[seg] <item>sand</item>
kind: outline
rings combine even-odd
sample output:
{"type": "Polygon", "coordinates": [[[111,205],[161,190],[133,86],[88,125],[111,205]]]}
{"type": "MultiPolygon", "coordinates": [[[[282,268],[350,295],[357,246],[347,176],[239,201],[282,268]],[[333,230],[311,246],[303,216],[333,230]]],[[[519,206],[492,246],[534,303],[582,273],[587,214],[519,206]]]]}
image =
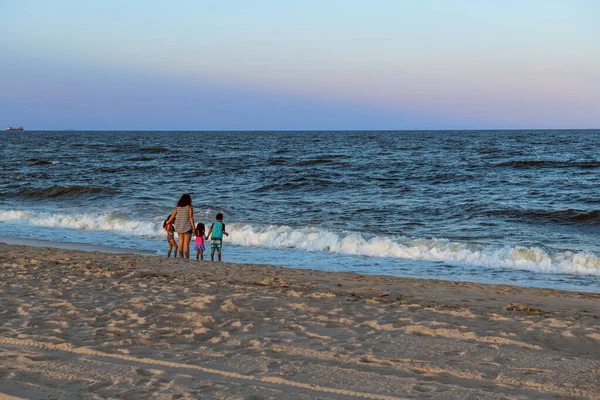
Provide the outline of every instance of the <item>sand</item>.
{"type": "Polygon", "coordinates": [[[129,254],[116,254],[0,244],[0,392],[7,398],[61,399],[100,398],[330,399],[469,398],[600,398],[600,294],[565,292],[504,286],[371,276],[224,263],[199,262],[129,254]]]}

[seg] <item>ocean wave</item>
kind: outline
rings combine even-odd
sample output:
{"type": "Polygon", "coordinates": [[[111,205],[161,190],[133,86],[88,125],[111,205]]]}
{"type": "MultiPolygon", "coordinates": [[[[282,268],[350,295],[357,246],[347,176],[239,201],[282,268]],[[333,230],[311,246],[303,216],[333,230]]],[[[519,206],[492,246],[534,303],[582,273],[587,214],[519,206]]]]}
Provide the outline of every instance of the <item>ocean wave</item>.
{"type": "Polygon", "coordinates": [[[156,158],[145,156],[134,156],[136,157],[132,157],[125,160],[128,161],[140,162],[146,161],[154,161],[155,159],[156,158]]]}
{"type": "Polygon", "coordinates": [[[285,164],[289,162],[289,159],[282,157],[276,157],[278,158],[273,158],[269,159],[268,164],[268,165],[273,166],[285,165],[285,164]]]}
{"type": "Polygon", "coordinates": [[[311,159],[299,160],[293,165],[300,166],[315,166],[334,163],[342,161],[348,157],[341,155],[325,155],[321,156],[311,159]]]}
{"type": "MultiPolygon", "coordinates": [[[[104,151],[108,151],[114,153],[131,153],[159,154],[168,153],[169,151],[167,148],[158,146],[144,147],[140,147],[136,145],[128,144],[127,145],[121,144],[110,146],[105,145],[97,146],[102,148],[104,151]]],[[[88,147],[96,147],[91,145],[88,147]]]]}
{"type": "Polygon", "coordinates": [[[75,230],[96,231],[104,231],[117,232],[123,234],[150,237],[158,237],[164,234],[160,222],[155,222],[141,221],[131,220],[109,214],[90,215],[84,214],[37,213],[33,212],[13,210],[0,210],[0,222],[9,222],[25,224],[42,227],[57,228],[63,228],[75,230]]]}
{"type": "Polygon", "coordinates": [[[42,159],[31,159],[29,160],[32,164],[33,165],[55,165],[60,163],[57,161],[50,161],[42,159]]]}
{"type": "Polygon", "coordinates": [[[169,151],[169,149],[162,147],[143,147],[139,149],[140,154],[141,153],[152,154],[157,154],[168,153],[169,151]]]}
{"type": "Polygon", "coordinates": [[[133,153],[137,152],[138,149],[139,151],[139,147],[134,145],[126,145],[119,144],[115,145],[90,145],[91,148],[100,147],[105,151],[106,151],[113,153],[133,153]]]}
{"type": "MultiPolygon", "coordinates": [[[[225,241],[238,246],[257,247],[276,249],[291,249],[315,252],[324,252],[355,256],[398,258],[407,260],[440,262],[454,265],[525,270],[536,272],[600,276],[600,257],[593,253],[572,251],[554,252],[537,247],[509,246],[500,248],[469,243],[456,242],[441,238],[421,239],[387,236],[366,237],[354,232],[334,232],[314,227],[295,227],[276,225],[259,225],[227,223],[230,235],[225,241]]],[[[0,210],[0,222],[18,223],[36,226],[97,231],[107,231],[150,238],[159,238],[164,237],[161,217],[154,220],[131,220],[108,214],[91,215],[83,214],[60,214],[40,213],[12,210],[0,210]]]]}
{"type": "Polygon", "coordinates": [[[333,187],[338,187],[342,188],[346,186],[346,184],[342,182],[337,182],[332,180],[315,178],[310,179],[302,177],[300,177],[281,183],[274,183],[266,184],[251,191],[254,193],[262,193],[274,190],[286,190],[307,188],[311,188],[314,190],[325,190],[330,189],[333,187]]]}
{"type": "Polygon", "coordinates": [[[518,169],[552,168],[570,168],[591,169],[600,168],[600,161],[570,161],[548,160],[518,160],[514,161],[505,162],[495,165],[498,167],[508,167],[518,169]]]}
{"type": "Polygon", "coordinates": [[[10,196],[25,198],[46,199],[65,197],[89,196],[110,195],[118,192],[116,189],[112,188],[93,186],[67,185],[68,186],[58,185],[54,185],[44,188],[23,188],[10,196]]]}
{"type": "Polygon", "coordinates": [[[233,244],[244,246],[255,246],[273,248],[290,248],[311,251],[318,251],[360,256],[398,258],[421,261],[431,261],[462,265],[529,270],[550,273],[559,273],[593,275],[600,275],[600,257],[591,253],[569,251],[552,253],[540,248],[520,246],[498,248],[486,247],[472,244],[453,242],[446,239],[415,239],[400,237],[389,237],[379,236],[367,238],[355,233],[336,233],[316,228],[293,228],[285,226],[271,226],[257,227],[250,225],[234,225],[229,229],[231,232],[230,239],[233,244]]]}
{"type": "Polygon", "coordinates": [[[587,210],[568,209],[564,210],[499,210],[489,211],[484,214],[491,216],[505,218],[516,221],[527,221],[567,225],[577,224],[580,225],[600,225],[600,210],[587,210]]]}
{"type": "Polygon", "coordinates": [[[294,165],[299,166],[315,166],[333,163],[334,161],[335,160],[325,159],[315,159],[313,160],[308,160],[300,161],[294,164],[294,165]]]}

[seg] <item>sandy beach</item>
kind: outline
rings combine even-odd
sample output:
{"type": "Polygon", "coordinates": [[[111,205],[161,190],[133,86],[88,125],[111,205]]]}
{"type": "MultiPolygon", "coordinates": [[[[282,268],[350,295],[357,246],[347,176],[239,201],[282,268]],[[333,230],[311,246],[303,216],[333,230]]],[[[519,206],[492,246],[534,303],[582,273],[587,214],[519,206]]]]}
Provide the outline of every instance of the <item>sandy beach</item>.
{"type": "Polygon", "coordinates": [[[332,399],[351,398],[376,399],[420,398],[600,398],[600,294],[578,293],[504,286],[372,276],[225,263],[199,262],[129,254],[114,254],[17,245],[0,244],[0,397],[37,399],[102,398],[332,399]]]}

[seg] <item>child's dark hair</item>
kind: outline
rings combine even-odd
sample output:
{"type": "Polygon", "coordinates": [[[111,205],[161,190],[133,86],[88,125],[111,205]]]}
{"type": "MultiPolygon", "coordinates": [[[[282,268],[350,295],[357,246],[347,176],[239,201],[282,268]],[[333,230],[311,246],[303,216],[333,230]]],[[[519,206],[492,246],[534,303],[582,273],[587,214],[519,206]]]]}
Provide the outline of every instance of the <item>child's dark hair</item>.
{"type": "Polygon", "coordinates": [[[196,229],[196,236],[200,236],[204,234],[205,230],[205,225],[202,223],[198,223],[196,229]]]}
{"type": "Polygon", "coordinates": [[[166,228],[167,226],[167,222],[171,217],[171,215],[169,215],[165,220],[163,223],[163,228],[166,228]]]}
{"type": "Polygon", "coordinates": [[[223,215],[222,213],[218,213],[216,216],[216,220],[218,221],[222,221],[223,219],[223,215]]]}

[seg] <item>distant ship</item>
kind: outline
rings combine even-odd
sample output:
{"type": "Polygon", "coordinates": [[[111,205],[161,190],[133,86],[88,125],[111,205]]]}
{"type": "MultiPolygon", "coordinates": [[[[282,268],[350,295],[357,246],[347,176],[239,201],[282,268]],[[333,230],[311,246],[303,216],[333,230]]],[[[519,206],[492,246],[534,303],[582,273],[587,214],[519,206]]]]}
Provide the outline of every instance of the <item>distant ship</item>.
{"type": "Polygon", "coordinates": [[[23,131],[23,127],[21,126],[16,128],[12,127],[10,127],[10,126],[6,128],[6,131],[23,131]]]}

